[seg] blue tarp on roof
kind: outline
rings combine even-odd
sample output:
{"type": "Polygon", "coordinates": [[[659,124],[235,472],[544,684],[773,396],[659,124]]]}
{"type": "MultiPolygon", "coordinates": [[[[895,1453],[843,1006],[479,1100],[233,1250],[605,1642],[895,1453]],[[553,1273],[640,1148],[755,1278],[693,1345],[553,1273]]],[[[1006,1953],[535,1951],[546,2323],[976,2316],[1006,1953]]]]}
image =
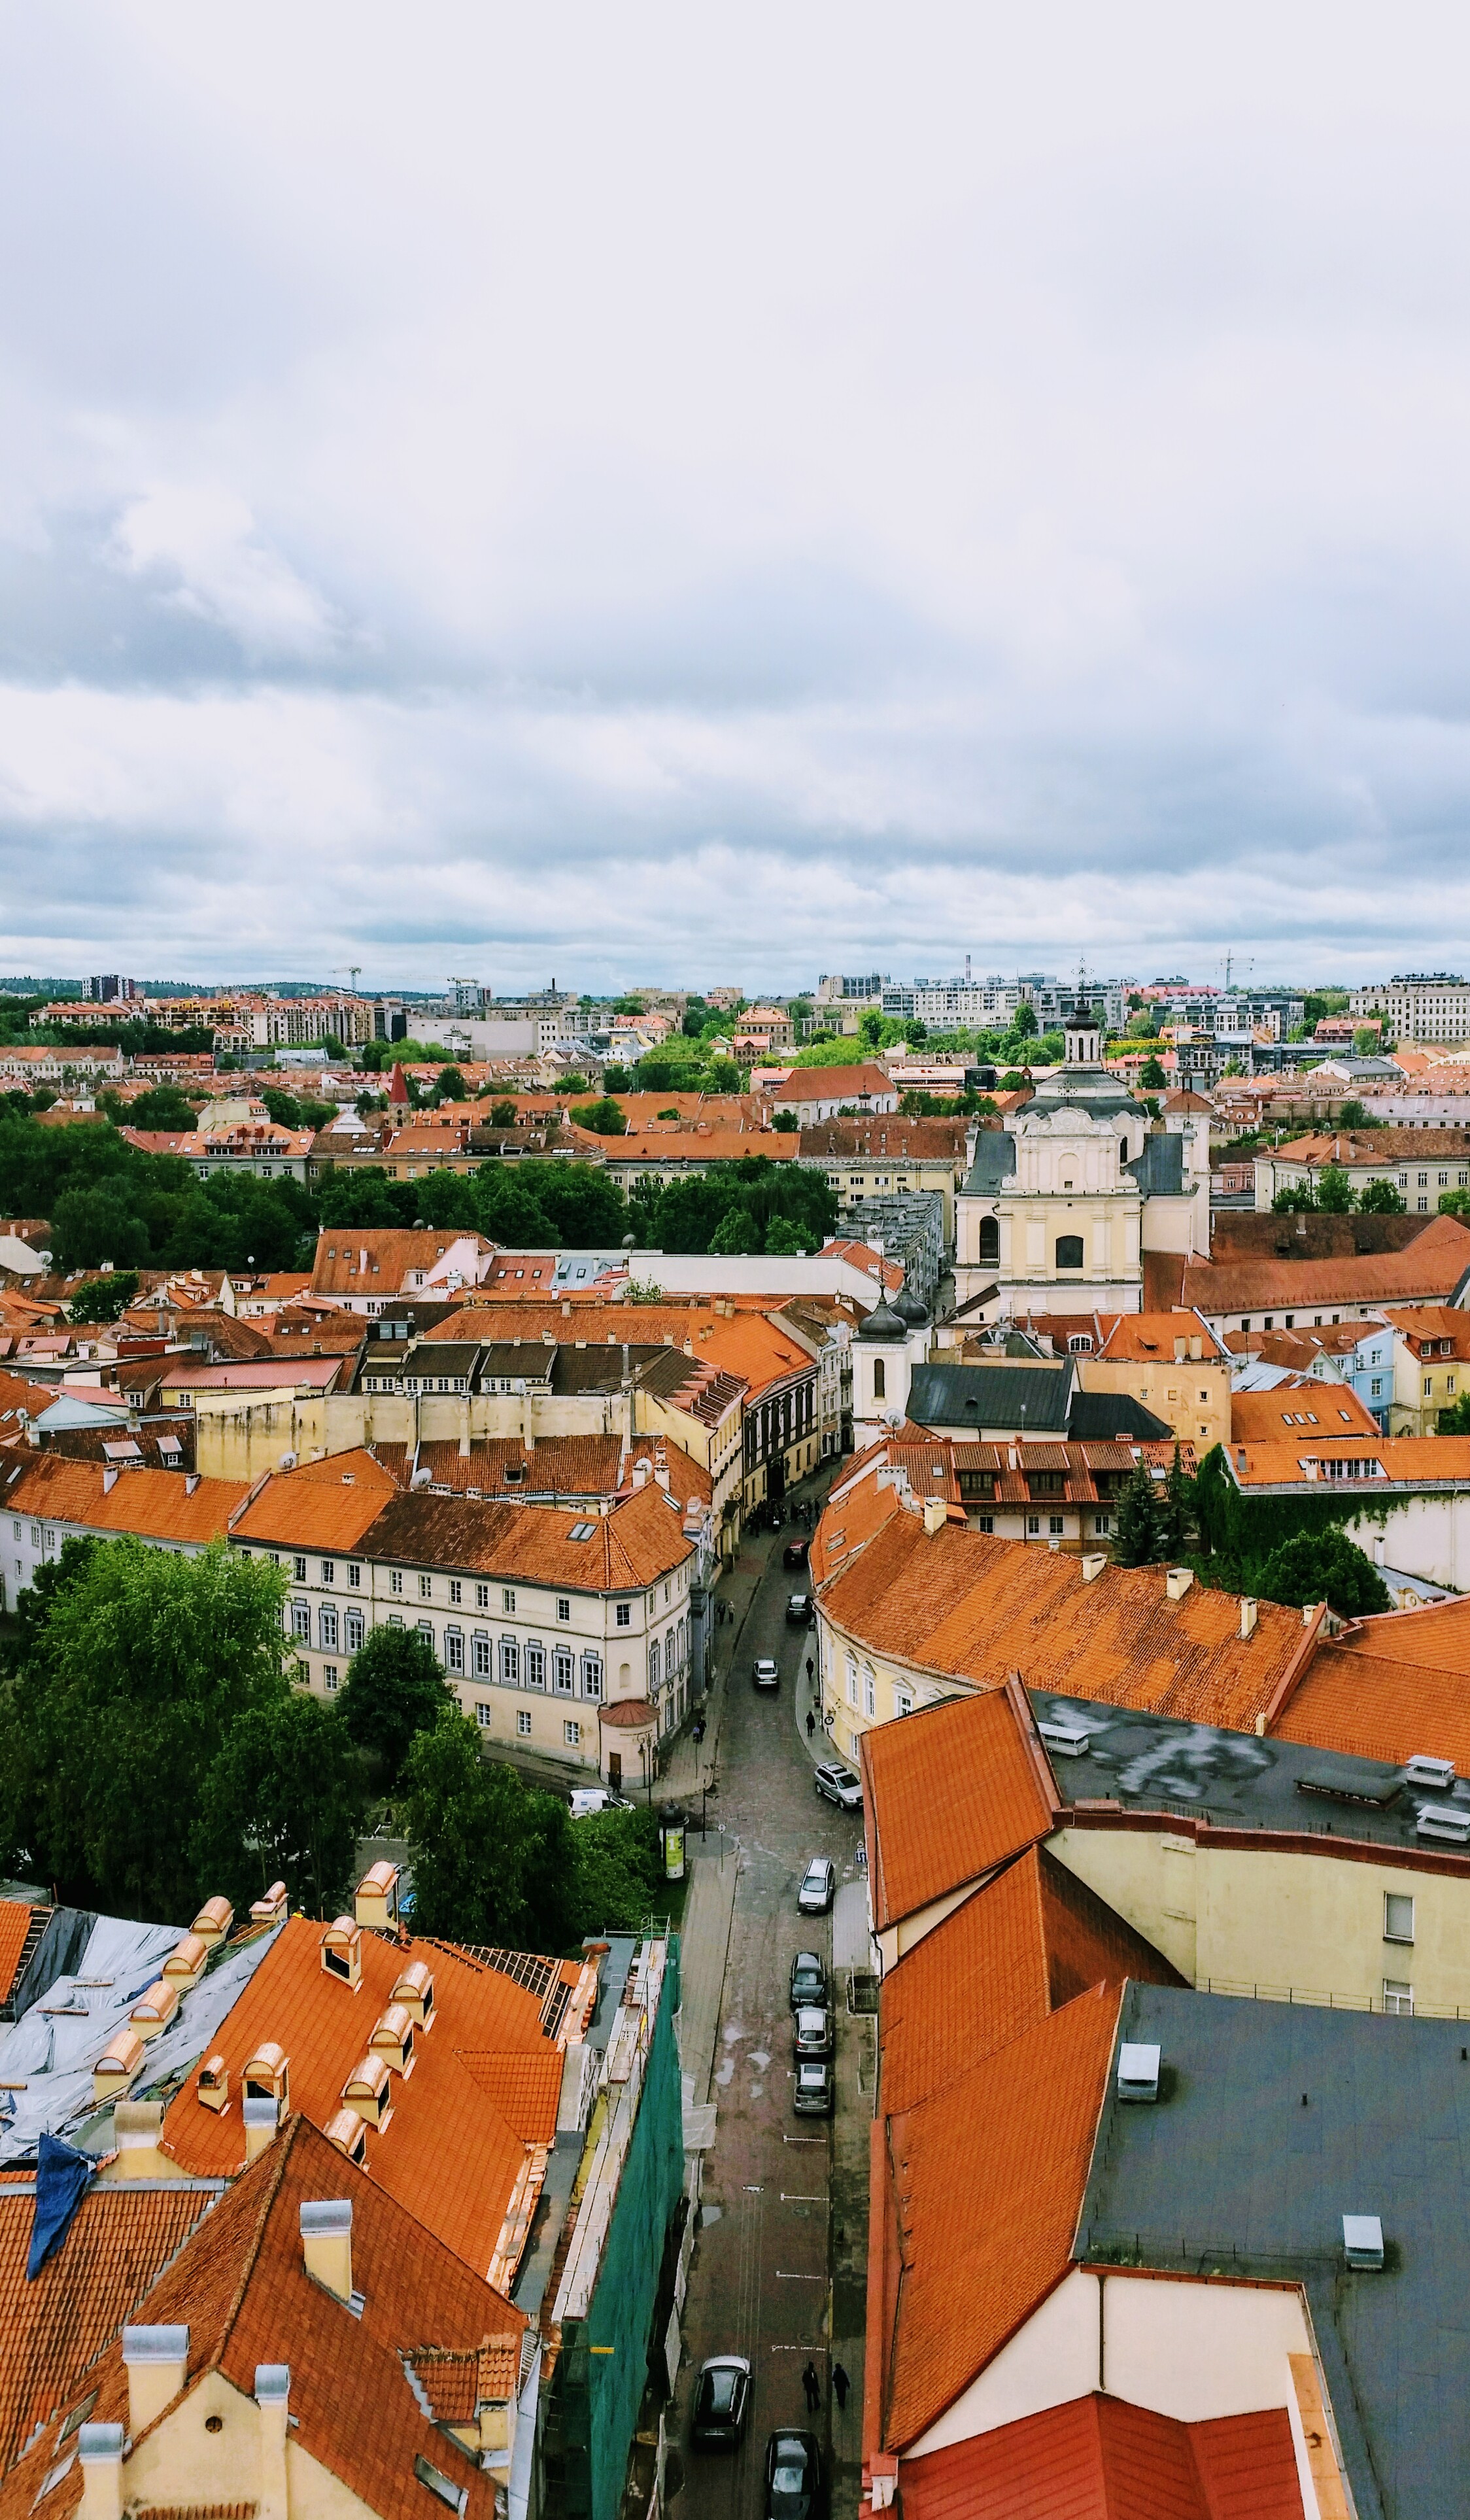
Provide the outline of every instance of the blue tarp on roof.
{"type": "Polygon", "coordinates": [[[92,2159],[43,2131],[39,2137],[34,2214],[26,2270],[26,2281],[33,2280],[64,2240],[98,2164],[92,2159]]]}

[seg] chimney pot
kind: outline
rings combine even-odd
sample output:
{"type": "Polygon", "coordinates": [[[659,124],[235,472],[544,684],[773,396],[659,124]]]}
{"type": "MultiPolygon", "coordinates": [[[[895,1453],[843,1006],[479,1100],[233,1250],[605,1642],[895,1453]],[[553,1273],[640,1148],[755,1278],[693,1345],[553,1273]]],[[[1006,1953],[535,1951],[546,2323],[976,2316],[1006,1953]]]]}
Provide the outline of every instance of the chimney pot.
{"type": "Polygon", "coordinates": [[[1243,1640],[1249,1639],[1255,1632],[1258,1619],[1258,1599],[1253,1597],[1243,1597],[1240,1602],[1239,1636],[1243,1640]]]}
{"type": "Polygon", "coordinates": [[[122,2328],[122,2359],[127,2374],[129,2405],[129,2432],[135,2441],[181,2390],[187,2376],[189,2325],[135,2324],[122,2328]]]}
{"type": "Polygon", "coordinates": [[[1107,1562],[1106,1553],[1102,1552],[1086,1552],[1081,1559],[1082,1579],[1087,1583],[1091,1583],[1099,1577],[1107,1562]]]}

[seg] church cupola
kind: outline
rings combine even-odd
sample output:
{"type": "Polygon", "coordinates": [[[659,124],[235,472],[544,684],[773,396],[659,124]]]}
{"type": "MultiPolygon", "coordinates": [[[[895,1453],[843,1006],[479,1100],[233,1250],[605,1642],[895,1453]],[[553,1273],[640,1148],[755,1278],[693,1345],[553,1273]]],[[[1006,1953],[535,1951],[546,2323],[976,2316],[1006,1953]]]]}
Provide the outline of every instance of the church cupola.
{"type": "Polygon", "coordinates": [[[1096,1008],[1078,1000],[1064,1020],[1065,1061],[1068,1066],[1099,1064],[1101,1056],[1101,1029],[1096,1008]]]}

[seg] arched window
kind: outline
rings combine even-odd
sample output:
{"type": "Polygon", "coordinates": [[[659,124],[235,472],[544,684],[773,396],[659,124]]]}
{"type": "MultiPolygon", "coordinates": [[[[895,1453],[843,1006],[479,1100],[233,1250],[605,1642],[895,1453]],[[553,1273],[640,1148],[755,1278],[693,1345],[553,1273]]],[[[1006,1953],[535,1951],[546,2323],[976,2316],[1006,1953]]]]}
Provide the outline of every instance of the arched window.
{"type": "Polygon", "coordinates": [[[1129,1151],[1128,1141],[1126,1137],[1120,1139],[1120,1164],[1126,1166],[1129,1160],[1129,1151]]]}
{"type": "Polygon", "coordinates": [[[875,1359],[873,1366],[873,1396],[877,1401],[886,1397],[885,1362],[881,1359],[875,1359]]]}
{"type": "Polygon", "coordinates": [[[1059,1270],[1083,1268],[1084,1263],[1084,1247],[1083,1237],[1076,1235],[1066,1235],[1057,1238],[1055,1248],[1055,1265],[1059,1270]]]}
{"type": "Polygon", "coordinates": [[[981,1219],[979,1234],[979,1260],[981,1264],[999,1264],[1000,1254],[999,1219],[993,1215],[981,1219]]]}

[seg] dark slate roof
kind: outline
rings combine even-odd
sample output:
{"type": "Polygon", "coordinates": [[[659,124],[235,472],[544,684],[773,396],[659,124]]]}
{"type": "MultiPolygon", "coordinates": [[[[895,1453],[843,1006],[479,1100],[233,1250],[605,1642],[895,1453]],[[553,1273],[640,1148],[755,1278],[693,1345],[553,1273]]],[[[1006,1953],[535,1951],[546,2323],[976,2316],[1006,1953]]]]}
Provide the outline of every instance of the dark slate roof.
{"type": "Polygon", "coordinates": [[[1167,1441],[1175,1430],[1131,1394],[1078,1391],[1073,1396],[1068,1420],[1068,1439],[1075,1441],[1114,1441],[1129,1438],[1152,1442],[1167,1441]]]}
{"type": "Polygon", "coordinates": [[[1320,2007],[1240,2000],[1132,1982],[1123,2001],[1119,2039],[1161,2047],[1161,2101],[1120,2106],[1110,2071],[1075,2251],[1082,2261],[1139,2264],[1162,2272],[1221,2271],[1303,2285],[1359,2520],[1458,2510],[1470,2457],[1470,2225],[1463,2208],[1470,2177],[1470,2076],[1463,2022],[1359,2014],[1320,2007]],[[1381,2272],[1348,2272],[1343,2258],[1343,2215],[1380,2216],[1388,2260],[1381,2272]]]}
{"type": "Polygon", "coordinates": [[[1136,1183],[1143,1195],[1182,1195],[1185,1189],[1183,1170],[1184,1140],[1180,1134],[1150,1134],[1145,1137],[1140,1155],[1124,1168],[1136,1183]]]}
{"type": "Polygon", "coordinates": [[[1015,1173],[1015,1151],[1014,1139],[1009,1131],[986,1129],[977,1134],[974,1159],[962,1187],[962,1194],[984,1196],[999,1191],[1015,1173]]]}
{"type": "Polygon", "coordinates": [[[1463,1864],[1470,1876],[1470,1848],[1461,1857],[1447,1840],[1426,1841],[1417,1835],[1418,1811],[1450,1801],[1470,1805],[1470,1781],[1449,1794],[1406,1783],[1403,1769],[1273,1737],[1267,1738],[1033,1688],[1029,1693],[1038,1722],[1080,1726],[1090,1737],[1086,1755],[1057,1754],[1051,1762],[1059,1795],[1066,1805],[1097,1799],[1118,1802],[1125,1809],[1185,1816],[1237,1829],[1261,1828],[1399,1847],[1463,1864]]]}
{"type": "Polygon", "coordinates": [[[936,1427],[999,1429],[1031,1435],[1046,1432],[1066,1433],[1074,1381],[1074,1365],[1069,1358],[1056,1366],[919,1366],[913,1370],[907,1406],[908,1417],[917,1424],[936,1427]]]}

